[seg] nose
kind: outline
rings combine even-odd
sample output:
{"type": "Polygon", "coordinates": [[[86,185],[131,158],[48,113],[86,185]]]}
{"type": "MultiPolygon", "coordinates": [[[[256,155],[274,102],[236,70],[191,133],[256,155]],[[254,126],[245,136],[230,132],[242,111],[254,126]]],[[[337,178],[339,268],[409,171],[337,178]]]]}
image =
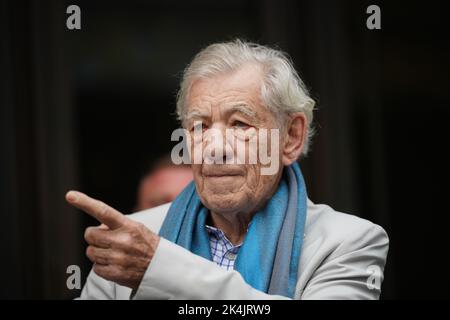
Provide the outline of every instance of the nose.
{"type": "Polygon", "coordinates": [[[225,129],[218,126],[213,126],[205,132],[204,140],[206,145],[205,146],[203,154],[204,163],[209,164],[219,164],[232,163],[234,157],[234,153],[232,145],[231,146],[232,141],[228,141],[225,133],[225,129]]]}

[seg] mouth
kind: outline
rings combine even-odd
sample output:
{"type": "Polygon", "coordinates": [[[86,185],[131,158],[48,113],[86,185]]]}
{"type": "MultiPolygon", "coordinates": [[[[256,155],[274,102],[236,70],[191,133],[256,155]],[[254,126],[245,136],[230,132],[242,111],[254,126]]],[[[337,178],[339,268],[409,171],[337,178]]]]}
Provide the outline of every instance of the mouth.
{"type": "Polygon", "coordinates": [[[242,174],[228,173],[213,173],[209,174],[205,174],[206,177],[218,177],[216,178],[224,177],[228,177],[239,176],[242,174]]]}
{"type": "Polygon", "coordinates": [[[230,170],[230,168],[210,168],[212,169],[203,168],[202,173],[205,178],[216,179],[237,178],[235,177],[243,176],[243,172],[240,171],[242,170],[230,170]]]}
{"type": "Polygon", "coordinates": [[[204,177],[205,181],[209,182],[209,183],[217,186],[226,187],[233,185],[238,181],[239,181],[242,176],[243,175],[231,174],[216,174],[212,175],[205,175],[204,177]]]}
{"type": "Polygon", "coordinates": [[[238,178],[239,177],[241,177],[241,175],[235,174],[211,174],[203,176],[206,178],[206,179],[212,182],[222,183],[231,182],[238,178]]]}

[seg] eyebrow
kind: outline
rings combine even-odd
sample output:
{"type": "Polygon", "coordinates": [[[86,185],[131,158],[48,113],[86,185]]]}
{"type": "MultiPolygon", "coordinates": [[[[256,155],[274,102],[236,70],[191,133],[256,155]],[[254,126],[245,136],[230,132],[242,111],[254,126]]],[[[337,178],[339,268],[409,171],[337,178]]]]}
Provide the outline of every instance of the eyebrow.
{"type": "MultiPolygon", "coordinates": [[[[230,103],[224,106],[224,113],[228,115],[235,113],[239,113],[256,122],[259,122],[259,118],[258,118],[256,113],[247,103],[243,102],[239,102],[235,103],[230,103]]],[[[211,117],[211,113],[208,111],[204,111],[197,109],[195,109],[188,112],[186,116],[184,122],[188,123],[194,119],[203,119],[211,117]]]]}
{"type": "Polygon", "coordinates": [[[195,109],[191,111],[185,116],[185,120],[183,120],[187,123],[193,119],[207,118],[211,116],[210,112],[207,112],[196,109],[195,109]]]}
{"type": "Polygon", "coordinates": [[[257,120],[256,112],[246,103],[244,102],[238,102],[240,103],[236,103],[228,105],[224,108],[226,114],[239,113],[250,118],[254,120],[257,120]]]}

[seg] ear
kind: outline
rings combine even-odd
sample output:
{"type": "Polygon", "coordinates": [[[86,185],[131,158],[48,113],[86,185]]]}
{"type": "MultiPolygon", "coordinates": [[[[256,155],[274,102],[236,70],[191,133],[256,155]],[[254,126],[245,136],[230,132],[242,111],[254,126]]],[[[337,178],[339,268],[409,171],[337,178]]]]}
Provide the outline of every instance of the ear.
{"type": "Polygon", "coordinates": [[[289,120],[287,126],[284,137],[284,143],[283,150],[281,150],[282,158],[282,162],[284,166],[288,166],[298,159],[300,156],[304,146],[307,133],[307,119],[304,113],[300,112],[291,115],[289,120]]]}

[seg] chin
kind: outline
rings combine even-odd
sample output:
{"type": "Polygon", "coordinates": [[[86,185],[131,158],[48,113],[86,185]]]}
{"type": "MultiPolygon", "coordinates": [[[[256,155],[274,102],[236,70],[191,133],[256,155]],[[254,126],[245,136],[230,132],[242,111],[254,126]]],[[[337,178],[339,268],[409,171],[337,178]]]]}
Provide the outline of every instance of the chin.
{"type": "Polygon", "coordinates": [[[246,206],[248,206],[248,201],[247,197],[238,197],[234,194],[212,194],[214,195],[209,195],[205,197],[202,201],[207,208],[217,213],[226,213],[239,212],[244,211],[246,206]]]}
{"type": "Polygon", "coordinates": [[[229,194],[235,194],[242,191],[245,186],[245,180],[240,177],[231,176],[229,177],[216,177],[218,178],[208,177],[203,179],[204,183],[204,187],[212,194],[216,194],[222,197],[229,194]]]}

